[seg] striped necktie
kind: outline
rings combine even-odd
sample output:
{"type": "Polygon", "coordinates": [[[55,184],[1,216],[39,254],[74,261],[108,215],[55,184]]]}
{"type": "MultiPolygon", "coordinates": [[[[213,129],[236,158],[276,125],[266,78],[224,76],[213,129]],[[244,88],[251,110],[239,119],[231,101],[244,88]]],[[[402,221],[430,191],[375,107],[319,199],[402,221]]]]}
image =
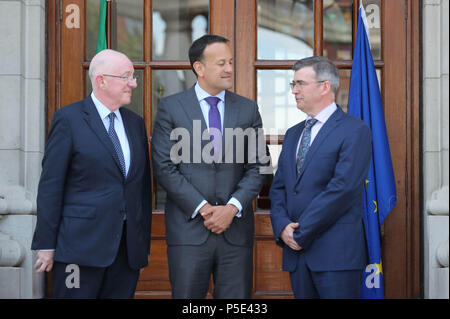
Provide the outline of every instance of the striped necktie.
{"type": "Polygon", "coordinates": [[[116,116],[115,113],[111,112],[108,116],[110,121],[110,125],[108,130],[108,134],[113,144],[117,154],[122,172],[124,176],[125,177],[126,177],[126,173],[125,162],[124,157],[119,139],[117,134],[114,128],[114,120],[116,116]]]}

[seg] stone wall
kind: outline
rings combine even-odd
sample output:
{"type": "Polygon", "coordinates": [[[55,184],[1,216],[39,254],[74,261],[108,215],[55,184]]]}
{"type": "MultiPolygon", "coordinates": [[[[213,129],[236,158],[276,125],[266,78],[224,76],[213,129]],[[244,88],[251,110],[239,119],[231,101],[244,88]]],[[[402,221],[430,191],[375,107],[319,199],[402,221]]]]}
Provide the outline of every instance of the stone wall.
{"type": "Polygon", "coordinates": [[[423,24],[422,28],[423,48],[423,116],[422,120],[423,130],[423,195],[424,209],[423,213],[424,267],[424,298],[449,298],[449,145],[449,41],[448,37],[449,29],[448,19],[449,5],[449,0],[423,0],[423,24]]]}
{"type": "Polygon", "coordinates": [[[45,26],[45,0],[12,0],[8,1],[0,1],[0,157],[0,298],[36,298],[43,297],[44,289],[44,276],[36,274],[33,269],[34,255],[30,248],[36,216],[35,199],[40,173],[45,140],[45,26]]]}

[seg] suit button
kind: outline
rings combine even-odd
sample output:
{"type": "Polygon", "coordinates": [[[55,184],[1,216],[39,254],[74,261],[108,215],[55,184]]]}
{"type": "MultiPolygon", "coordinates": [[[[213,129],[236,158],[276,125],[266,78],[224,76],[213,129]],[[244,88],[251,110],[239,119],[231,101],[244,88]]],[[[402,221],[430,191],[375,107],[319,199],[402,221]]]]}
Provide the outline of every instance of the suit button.
{"type": "Polygon", "coordinates": [[[294,195],[298,195],[298,191],[294,191],[294,195]]]}

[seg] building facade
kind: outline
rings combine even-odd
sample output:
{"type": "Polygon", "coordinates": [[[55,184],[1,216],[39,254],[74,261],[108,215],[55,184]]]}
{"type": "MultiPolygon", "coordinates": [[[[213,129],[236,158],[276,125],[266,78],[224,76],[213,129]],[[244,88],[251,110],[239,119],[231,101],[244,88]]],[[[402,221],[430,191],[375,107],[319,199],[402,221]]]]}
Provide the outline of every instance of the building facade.
{"type": "MultiPolygon", "coordinates": [[[[131,108],[145,119],[150,137],[153,118],[160,98],[187,88],[196,82],[187,62],[187,50],[192,40],[207,32],[220,34],[229,38],[235,54],[235,79],[233,91],[258,101],[275,168],[285,129],[304,118],[297,113],[288,89],[293,61],[311,55],[324,55],[335,61],[339,68],[342,82],[338,102],[345,110],[351,69],[358,0],[232,0],[146,1],[115,0],[108,3],[108,46],[130,55],[141,81],[139,88],[135,90],[131,108]]],[[[448,12],[449,0],[363,0],[369,22],[372,51],[379,76],[399,198],[399,203],[387,218],[383,231],[383,263],[387,298],[449,298],[449,292],[449,216],[449,161],[448,12]]],[[[88,94],[90,88],[86,73],[95,50],[98,1],[90,0],[55,1],[35,0],[0,0],[0,165],[0,298],[42,298],[52,293],[46,287],[47,277],[34,271],[35,253],[30,248],[36,217],[36,198],[46,137],[53,114],[59,108],[88,94]]],[[[287,276],[280,269],[281,253],[273,242],[268,212],[270,205],[267,199],[269,180],[254,203],[256,209],[255,274],[254,297],[292,298],[287,276]]],[[[165,193],[154,183],[154,220],[150,264],[141,276],[136,298],[165,297],[170,296],[165,251],[163,212],[165,193]]]]}

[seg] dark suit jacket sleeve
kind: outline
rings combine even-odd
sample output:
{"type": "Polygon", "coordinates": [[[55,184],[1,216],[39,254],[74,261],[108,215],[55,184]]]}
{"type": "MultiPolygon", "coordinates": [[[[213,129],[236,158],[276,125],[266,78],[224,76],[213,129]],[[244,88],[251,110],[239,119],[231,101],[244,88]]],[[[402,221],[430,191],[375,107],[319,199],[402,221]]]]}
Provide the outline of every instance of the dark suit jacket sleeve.
{"type": "MultiPolygon", "coordinates": [[[[151,173],[150,158],[148,144],[148,138],[144,120],[141,120],[142,126],[142,130],[145,142],[144,144],[145,150],[145,158],[146,156],[145,165],[145,175],[144,173],[145,178],[144,182],[143,209],[145,220],[146,225],[149,225],[149,231],[147,233],[147,242],[150,243],[151,227],[152,219],[152,202],[151,177],[151,173]]],[[[148,254],[150,254],[150,245],[148,245],[148,254]]]]}
{"type": "Polygon", "coordinates": [[[167,192],[168,196],[173,201],[190,217],[198,206],[204,199],[202,195],[196,190],[178,170],[178,165],[172,162],[170,154],[171,148],[177,142],[170,139],[171,130],[175,129],[171,115],[164,99],[159,103],[152,136],[152,161],[154,174],[158,182],[167,192]]]}
{"type": "Polygon", "coordinates": [[[64,193],[64,187],[68,168],[70,163],[72,145],[71,130],[67,118],[63,117],[62,112],[56,112],[53,117],[51,130],[49,134],[42,165],[42,173],[38,188],[37,207],[37,222],[32,245],[32,249],[36,250],[41,249],[55,249],[58,230],[62,212],[62,208],[64,193]]]}
{"type": "Polygon", "coordinates": [[[333,177],[323,191],[313,199],[298,220],[299,226],[294,233],[294,238],[302,248],[306,248],[311,244],[312,240],[331,226],[348,211],[350,207],[362,199],[354,194],[362,194],[358,189],[364,187],[364,182],[367,175],[370,163],[371,153],[371,136],[370,129],[365,125],[360,125],[354,130],[349,130],[346,138],[342,145],[337,163],[335,167],[335,172],[333,177]]]}
{"type": "MultiPolygon", "coordinates": [[[[283,147],[286,143],[286,138],[285,138],[280,156],[278,162],[277,171],[273,180],[270,191],[271,209],[270,215],[275,239],[277,244],[283,247],[285,245],[281,238],[281,234],[285,227],[292,222],[289,217],[286,206],[286,187],[284,179],[283,180],[286,159],[287,147],[283,147]]],[[[286,137],[289,133],[288,131],[286,137]]]]}
{"type": "MultiPolygon", "coordinates": [[[[243,176],[236,187],[236,189],[231,196],[237,199],[241,204],[243,208],[248,207],[252,201],[258,194],[261,189],[264,177],[260,172],[263,164],[262,163],[263,158],[259,156],[269,156],[266,153],[266,146],[263,138],[259,138],[258,134],[262,132],[262,120],[256,104],[254,104],[252,122],[251,126],[256,134],[255,138],[256,146],[256,154],[252,154],[249,147],[247,150],[247,162],[245,168],[245,172],[243,176]],[[264,141],[262,146],[257,143],[262,141],[264,141]],[[258,152],[259,149],[263,151],[258,152]]],[[[270,165],[269,161],[263,165],[270,165]]],[[[269,159],[269,157],[264,157],[265,159],[269,159]]],[[[254,141],[250,141],[251,144],[254,141]]]]}

